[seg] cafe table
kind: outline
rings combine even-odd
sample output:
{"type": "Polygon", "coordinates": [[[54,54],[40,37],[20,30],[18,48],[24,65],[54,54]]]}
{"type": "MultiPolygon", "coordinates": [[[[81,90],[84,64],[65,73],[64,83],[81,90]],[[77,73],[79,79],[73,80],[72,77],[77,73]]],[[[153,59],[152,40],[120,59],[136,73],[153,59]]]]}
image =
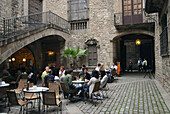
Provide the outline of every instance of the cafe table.
{"type": "Polygon", "coordinates": [[[26,88],[22,91],[29,93],[35,93],[39,94],[40,99],[39,100],[39,104],[38,109],[39,107],[39,112],[40,112],[41,98],[40,93],[44,91],[48,91],[50,89],[46,87],[32,87],[27,90],[26,88]]]}
{"type": "Polygon", "coordinates": [[[79,81],[72,81],[73,84],[81,84],[88,83],[88,81],[81,81],[77,80],[79,81]]]}
{"type": "Polygon", "coordinates": [[[7,87],[11,85],[8,83],[4,83],[6,84],[2,84],[1,83],[0,88],[3,87],[7,87]]]}

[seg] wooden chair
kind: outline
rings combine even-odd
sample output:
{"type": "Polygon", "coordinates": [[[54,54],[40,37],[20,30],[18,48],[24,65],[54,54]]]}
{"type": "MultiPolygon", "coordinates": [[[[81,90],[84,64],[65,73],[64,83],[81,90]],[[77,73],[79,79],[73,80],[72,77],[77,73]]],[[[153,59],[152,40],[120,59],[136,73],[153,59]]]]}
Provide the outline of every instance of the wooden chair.
{"type": "Polygon", "coordinates": [[[20,94],[25,87],[26,89],[27,83],[27,79],[20,79],[19,84],[17,89],[14,89],[16,93],[16,94],[20,94]]]}
{"type": "Polygon", "coordinates": [[[45,106],[46,104],[48,110],[48,106],[56,106],[60,107],[60,111],[62,111],[62,101],[57,101],[56,97],[56,93],[51,91],[43,91],[42,93],[43,99],[44,111],[45,113],[45,106]]]}
{"type": "MultiPolygon", "coordinates": [[[[94,97],[92,96],[96,91],[101,97],[99,90],[100,92],[100,81],[97,81],[94,86],[92,93],[91,92],[92,101],[93,103],[94,97]]],[[[101,104],[103,102],[101,98],[101,104]]],[[[99,100],[97,97],[96,100],[99,100]]],[[[96,104],[95,105],[96,107],[96,104]]]]}
{"type": "Polygon", "coordinates": [[[21,106],[20,111],[21,112],[24,105],[26,105],[33,102],[28,101],[18,100],[17,96],[16,95],[15,90],[9,90],[5,92],[7,92],[8,99],[8,103],[9,109],[8,111],[10,111],[10,105],[14,105],[21,106]]]}
{"type": "Polygon", "coordinates": [[[56,98],[59,99],[60,99],[59,90],[59,83],[49,83],[49,88],[50,90],[54,90],[56,94],[56,98]]]}

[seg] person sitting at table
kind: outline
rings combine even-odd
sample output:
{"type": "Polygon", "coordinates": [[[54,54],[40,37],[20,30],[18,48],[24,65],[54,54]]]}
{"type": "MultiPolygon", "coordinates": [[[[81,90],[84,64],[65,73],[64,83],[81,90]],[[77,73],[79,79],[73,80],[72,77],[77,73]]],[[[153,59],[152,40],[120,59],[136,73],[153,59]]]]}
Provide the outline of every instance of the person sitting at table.
{"type": "Polygon", "coordinates": [[[102,70],[101,75],[104,75],[100,82],[100,88],[104,88],[103,87],[107,82],[108,78],[108,74],[107,76],[105,71],[103,71],[102,70]]]}
{"type": "Polygon", "coordinates": [[[99,63],[97,67],[94,69],[99,72],[101,68],[101,64],[99,63]]]}
{"type": "Polygon", "coordinates": [[[45,76],[42,83],[42,87],[43,87],[45,83],[45,86],[49,87],[48,86],[48,81],[52,81],[53,82],[55,77],[56,76],[52,75],[52,70],[50,68],[48,71],[48,75],[45,75],[45,76]]]}
{"type": "Polygon", "coordinates": [[[101,63],[101,65],[100,70],[104,70],[104,63],[101,63]]]}
{"type": "Polygon", "coordinates": [[[79,78],[81,78],[82,75],[84,79],[90,80],[91,76],[90,75],[87,71],[88,71],[88,68],[83,68],[83,71],[79,74],[79,78]]]}
{"type": "Polygon", "coordinates": [[[89,92],[89,97],[91,97],[91,94],[94,88],[96,82],[99,81],[100,81],[99,78],[99,72],[95,70],[93,70],[92,73],[92,77],[88,83],[87,82],[87,86],[86,84],[84,88],[85,94],[85,100],[87,97],[87,92],[89,92]]]}
{"type": "Polygon", "coordinates": [[[67,69],[66,71],[65,69],[65,75],[63,75],[60,77],[60,81],[63,82],[64,78],[68,73],[67,69]]]}
{"type": "Polygon", "coordinates": [[[49,69],[49,66],[47,66],[46,65],[45,70],[42,74],[41,76],[42,80],[42,82],[45,76],[46,75],[50,74],[48,73],[49,69]]]}
{"type": "Polygon", "coordinates": [[[115,63],[112,63],[112,65],[110,69],[110,76],[112,76],[112,71],[114,70],[116,74],[117,72],[117,67],[115,63]]]}
{"type": "Polygon", "coordinates": [[[65,76],[65,70],[64,66],[61,66],[59,72],[59,77],[64,76],[65,76]]]}
{"type": "Polygon", "coordinates": [[[63,81],[66,86],[67,90],[68,90],[72,93],[74,94],[71,94],[70,99],[71,101],[73,97],[74,96],[72,95],[77,93],[76,87],[75,87],[72,82],[73,80],[73,70],[71,69],[72,70],[68,70],[68,72],[66,73],[68,73],[63,79],[63,81]]]}

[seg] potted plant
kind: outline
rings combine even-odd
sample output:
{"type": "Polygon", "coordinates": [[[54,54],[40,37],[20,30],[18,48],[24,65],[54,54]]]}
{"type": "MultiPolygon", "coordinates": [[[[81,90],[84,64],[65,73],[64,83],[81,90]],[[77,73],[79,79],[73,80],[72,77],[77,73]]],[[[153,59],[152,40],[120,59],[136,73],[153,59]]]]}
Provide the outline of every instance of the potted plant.
{"type": "Polygon", "coordinates": [[[88,50],[83,49],[81,50],[79,46],[75,49],[73,49],[69,47],[66,49],[61,51],[64,51],[61,53],[61,57],[62,56],[67,58],[71,56],[71,57],[73,61],[74,66],[76,63],[76,59],[80,56],[86,55],[86,51],[88,50]]]}

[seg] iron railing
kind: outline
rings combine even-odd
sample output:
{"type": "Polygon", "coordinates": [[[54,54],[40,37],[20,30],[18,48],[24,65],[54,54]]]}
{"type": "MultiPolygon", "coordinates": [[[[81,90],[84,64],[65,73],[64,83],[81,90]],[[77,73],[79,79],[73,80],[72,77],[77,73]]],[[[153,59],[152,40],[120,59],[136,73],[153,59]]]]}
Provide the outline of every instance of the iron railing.
{"type": "MultiPolygon", "coordinates": [[[[149,14],[145,12],[145,11],[144,9],[142,13],[143,17],[142,15],[143,19],[143,22],[141,23],[148,23],[155,22],[157,19],[157,15],[155,14],[149,14]]],[[[114,24],[117,25],[124,25],[124,21],[123,16],[124,18],[123,13],[115,13],[114,16],[114,24]]]]}
{"type": "Polygon", "coordinates": [[[69,31],[70,29],[70,25],[67,20],[66,20],[59,16],[49,11],[50,12],[43,12],[29,15],[25,16],[17,17],[6,19],[0,20],[0,41],[5,40],[9,38],[14,37],[18,35],[20,35],[30,31],[38,30],[39,28],[51,25],[58,27],[59,29],[69,31]]]}
{"type": "Polygon", "coordinates": [[[161,47],[160,52],[161,56],[165,56],[168,55],[168,31],[167,27],[165,27],[160,35],[160,49],[161,47]]]}

